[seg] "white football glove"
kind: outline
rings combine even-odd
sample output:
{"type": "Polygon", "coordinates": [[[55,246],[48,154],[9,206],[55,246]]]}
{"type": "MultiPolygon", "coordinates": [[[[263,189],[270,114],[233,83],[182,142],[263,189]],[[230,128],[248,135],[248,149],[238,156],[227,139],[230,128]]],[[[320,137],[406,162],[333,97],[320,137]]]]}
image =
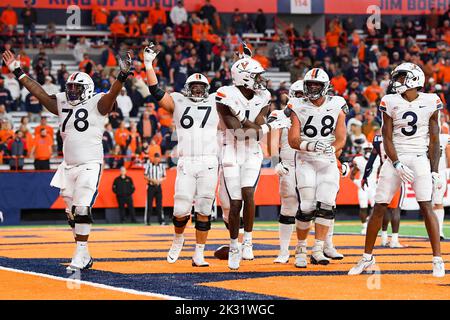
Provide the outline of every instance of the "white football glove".
{"type": "Polygon", "coordinates": [[[278,176],[283,176],[288,174],[289,173],[289,169],[282,163],[284,162],[280,162],[274,167],[275,171],[278,176]]]}
{"type": "Polygon", "coordinates": [[[440,173],[432,172],[432,176],[433,188],[433,193],[437,192],[437,191],[442,189],[444,186],[444,180],[443,182],[441,178],[439,174],[440,173]]]}
{"type": "Polygon", "coordinates": [[[144,64],[146,68],[151,68],[154,60],[159,53],[159,51],[156,51],[155,46],[153,43],[150,43],[149,46],[145,47],[143,56],[144,64]]]}
{"type": "Polygon", "coordinates": [[[331,146],[327,144],[320,141],[313,142],[303,141],[302,141],[300,145],[300,150],[304,150],[312,152],[323,152],[331,147],[331,146]]]}
{"type": "Polygon", "coordinates": [[[127,55],[123,58],[119,56],[118,57],[118,62],[120,70],[122,73],[127,74],[129,73],[131,68],[132,64],[131,52],[129,51],[125,54],[127,55]]]}
{"type": "Polygon", "coordinates": [[[406,183],[408,182],[411,183],[414,181],[414,172],[409,168],[405,165],[400,162],[398,160],[393,163],[394,168],[396,169],[397,173],[403,182],[406,183]]]}
{"type": "Polygon", "coordinates": [[[20,55],[17,56],[17,59],[12,52],[8,50],[3,53],[3,59],[5,66],[6,64],[10,72],[12,72],[16,69],[21,67],[20,60],[20,55]]]}
{"type": "Polygon", "coordinates": [[[323,152],[326,154],[334,154],[336,151],[334,146],[329,145],[323,152]]]}
{"type": "Polygon", "coordinates": [[[291,126],[291,122],[290,118],[288,118],[284,116],[285,117],[280,117],[269,123],[266,124],[273,130],[278,129],[280,129],[287,128],[288,130],[291,126]]]}

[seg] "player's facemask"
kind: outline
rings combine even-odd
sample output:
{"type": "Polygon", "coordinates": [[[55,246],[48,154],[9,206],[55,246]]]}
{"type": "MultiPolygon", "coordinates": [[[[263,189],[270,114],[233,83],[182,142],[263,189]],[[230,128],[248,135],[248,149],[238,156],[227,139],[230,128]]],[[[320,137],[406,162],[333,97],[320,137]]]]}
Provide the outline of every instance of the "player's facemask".
{"type": "Polygon", "coordinates": [[[320,98],[324,95],[326,94],[325,89],[325,84],[321,82],[317,81],[305,81],[304,84],[304,95],[311,100],[316,100],[320,98]]]}
{"type": "Polygon", "coordinates": [[[304,92],[299,90],[300,91],[294,91],[294,97],[297,98],[303,98],[304,96],[304,92]]]}
{"type": "Polygon", "coordinates": [[[189,83],[188,85],[187,83],[183,89],[183,95],[196,102],[199,102],[209,97],[209,84],[208,86],[204,83],[189,83]]]}
{"type": "Polygon", "coordinates": [[[393,73],[391,82],[392,88],[395,92],[399,94],[403,94],[407,90],[415,88],[408,85],[417,80],[417,77],[410,71],[404,70],[400,70],[398,71],[393,73]]]}
{"type": "Polygon", "coordinates": [[[85,85],[74,83],[67,83],[65,88],[66,96],[68,103],[73,106],[78,104],[84,100],[85,98],[85,89],[86,91],[85,85]]]}
{"type": "Polygon", "coordinates": [[[263,73],[251,73],[250,76],[250,78],[252,78],[254,83],[253,86],[253,90],[256,91],[260,90],[264,90],[267,88],[268,80],[261,74],[263,73]]]}

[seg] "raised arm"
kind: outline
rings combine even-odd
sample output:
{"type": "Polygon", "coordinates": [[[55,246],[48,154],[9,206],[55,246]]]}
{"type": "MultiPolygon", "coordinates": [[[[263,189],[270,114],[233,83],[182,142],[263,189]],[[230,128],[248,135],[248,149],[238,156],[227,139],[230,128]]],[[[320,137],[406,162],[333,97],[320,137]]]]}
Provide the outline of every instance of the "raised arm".
{"type": "Polygon", "coordinates": [[[18,80],[32,95],[36,97],[43,106],[50,112],[58,116],[57,101],[55,95],[48,95],[39,83],[27,76],[21,68],[20,65],[20,56],[17,57],[17,59],[11,51],[8,50],[3,53],[3,60],[5,64],[11,72],[15,75],[18,80]]]}
{"type": "Polygon", "coordinates": [[[150,93],[158,101],[158,105],[170,113],[174,112],[175,105],[173,99],[169,94],[158,87],[158,82],[156,74],[153,68],[153,60],[155,59],[159,52],[154,49],[154,45],[152,43],[144,49],[144,64],[146,69],[147,81],[150,93]]]}
{"type": "Polygon", "coordinates": [[[129,75],[131,74],[130,70],[132,61],[131,60],[131,53],[127,51],[127,56],[125,60],[122,60],[119,56],[118,58],[119,62],[120,72],[117,78],[112,85],[110,89],[107,93],[102,96],[98,102],[97,107],[99,111],[103,116],[109,113],[113,110],[116,99],[120,92],[122,88],[124,83],[129,75]]]}

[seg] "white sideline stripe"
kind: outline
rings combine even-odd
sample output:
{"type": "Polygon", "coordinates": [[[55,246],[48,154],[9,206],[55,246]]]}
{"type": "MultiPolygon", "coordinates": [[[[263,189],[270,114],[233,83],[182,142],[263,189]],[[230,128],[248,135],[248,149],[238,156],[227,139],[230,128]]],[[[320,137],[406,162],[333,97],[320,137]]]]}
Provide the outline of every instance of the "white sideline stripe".
{"type": "Polygon", "coordinates": [[[126,293],[131,294],[159,298],[170,300],[185,300],[184,298],[173,296],[148,292],[140,291],[132,289],[128,289],[119,287],[115,287],[107,285],[92,282],[88,281],[73,279],[61,277],[40,273],[28,271],[0,266],[0,270],[8,271],[42,277],[65,282],[69,281],[74,284],[82,284],[98,288],[104,289],[126,293]]]}

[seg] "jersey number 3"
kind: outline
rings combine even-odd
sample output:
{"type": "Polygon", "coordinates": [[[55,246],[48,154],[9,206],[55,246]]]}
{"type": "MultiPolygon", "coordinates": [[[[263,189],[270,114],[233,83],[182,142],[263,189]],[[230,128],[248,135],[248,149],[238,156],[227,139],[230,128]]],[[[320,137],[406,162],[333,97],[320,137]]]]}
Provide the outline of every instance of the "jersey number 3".
{"type": "MultiPolygon", "coordinates": [[[[82,132],[86,131],[87,130],[89,126],[89,122],[87,121],[88,115],[88,111],[83,108],[79,108],[75,113],[75,117],[74,126],[77,131],[82,132]]],[[[65,132],[67,122],[69,120],[73,113],[73,109],[62,109],[63,114],[64,113],[68,113],[62,125],[62,130],[60,131],[65,132]]]]}
{"type": "Polygon", "coordinates": [[[417,130],[417,126],[416,124],[418,120],[417,114],[411,111],[410,111],[403,113],[402,119],[407,119],[409,116],[411,119],[411,121],[410,121],[406,124],[412,128],[409,130],[407,130],[404,128],[401,129],[402,134],[403,134],[406,136],[411,136],[415,134],[417,130]]]}

